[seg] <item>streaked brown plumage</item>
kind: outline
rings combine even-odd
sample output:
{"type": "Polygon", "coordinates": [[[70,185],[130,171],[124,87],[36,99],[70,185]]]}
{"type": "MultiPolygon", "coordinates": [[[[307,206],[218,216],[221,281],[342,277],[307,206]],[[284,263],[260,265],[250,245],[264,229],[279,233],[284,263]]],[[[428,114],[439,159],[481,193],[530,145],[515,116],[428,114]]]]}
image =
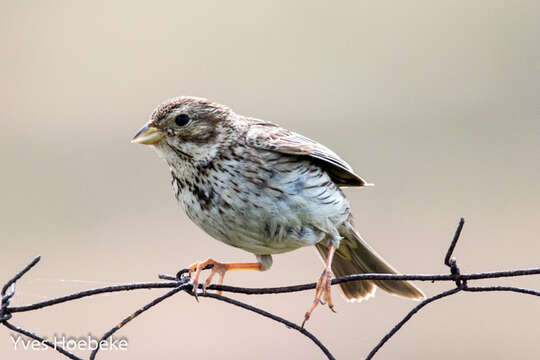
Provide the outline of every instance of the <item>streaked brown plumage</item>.
{"type": "MultiPolygon", "coordinates": [[[[215,273],[220,273],[222,282],[225,271],[238,268],[264,270],[270,268],[272,261],[271,255],[291,251],[303,246],[314,245],[327,265],[319,281],[314,303],[306,315],[306,320],[321,298],[326,298],[331,309],[330,285],[331,271],[337,276],[359,273],[397,273],[359,235],[353,227],[349,204],[340,187],[367,185],[344,160],[323,145],[271,123],[239,115],[227,107],[200,98],[180,97],[165,101],[154,110],[149,121],[134,138],[133,142],[152,145],[169,165],[175,196],[189,218],[216,239],[253,253],[257,259],[257,263],[237,264],[222,264],[210,259],[192,266],[196,286],[203,265],[214,264],[211,276],[206,280],[205,287],[215,273]]],[[[415,299],[423,299],[423,293],[408,281],[358,281],[340,284],[346,299],[361,300],[373,295],[376,285],[389,293],[415,299]]]]}

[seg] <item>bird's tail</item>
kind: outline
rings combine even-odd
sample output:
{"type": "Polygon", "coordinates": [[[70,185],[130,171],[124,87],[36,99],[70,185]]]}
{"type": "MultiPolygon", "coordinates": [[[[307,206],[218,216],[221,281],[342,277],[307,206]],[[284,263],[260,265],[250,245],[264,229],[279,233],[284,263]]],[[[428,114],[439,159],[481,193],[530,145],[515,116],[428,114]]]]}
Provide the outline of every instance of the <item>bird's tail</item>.
{"type": "MultiPolygon", "coordinates": [[[[366,243],[354,229],[350,223],[347,223],[341,233],[343,237],[337,250],[332,263],[332,271],[336,277],[361,273],[378,273],[395,274],[398,272],[391,266],[366,243]]],[[[376,287],[395,295],[418,300],[425,298],[423,292],[414,285],[407,281],[385,280],[362,280],[339,284],[345,297],[351,301],[360,301],[368,298],[374,295],[376,287]]],[[[326,241],[322,241],[315,245],[319,253],[325,262],[329,249],[326,241]]]]}

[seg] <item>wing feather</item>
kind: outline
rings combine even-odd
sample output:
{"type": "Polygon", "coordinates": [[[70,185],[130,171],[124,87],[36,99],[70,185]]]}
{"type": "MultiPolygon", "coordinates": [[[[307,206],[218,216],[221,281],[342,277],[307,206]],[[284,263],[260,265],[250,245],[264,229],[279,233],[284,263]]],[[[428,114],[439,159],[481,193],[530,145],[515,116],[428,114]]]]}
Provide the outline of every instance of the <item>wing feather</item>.
{"type": "Polygon", "coordinates": [[[247,132],[246,141],[247,145],[255,148],[278,152],[280,153],[307,157],[319,165],[328,173],[337,185],[342,186],[362,186],[369,185],[362,178],[355,174],[353,168],[331,150],[324,146],[306,137],[278,126],[272,123],[254,120],[247,132]]]}

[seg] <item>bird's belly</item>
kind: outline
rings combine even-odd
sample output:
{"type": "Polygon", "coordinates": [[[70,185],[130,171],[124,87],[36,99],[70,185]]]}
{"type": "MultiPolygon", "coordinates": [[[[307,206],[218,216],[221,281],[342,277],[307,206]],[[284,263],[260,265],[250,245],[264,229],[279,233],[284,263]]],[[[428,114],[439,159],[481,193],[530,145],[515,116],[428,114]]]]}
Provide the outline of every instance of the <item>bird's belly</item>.
{"type": "Polygon", "coordinates": [[[202,209],[197,202],[192,202],[189,194],[182,204],[189,218],[211,236],[229,245],[237,247],[258,255],[283,253],[297,249],[303,246],[312,245],[320,241],[325,237],[325,233],[308,222],[304,224],[302,220],[303,215],[292,211],[275,212],[281,204],[264,204],[264,199],[259,199],[258,203],[246,203],[234,204],[229,207],[213,207],[202,209]]]}
{"type": "Polygon", "coordinates": [[[257,255],[284,253],[305,246],[312,245],[328,237],[339,237],[336,228],[347,219],[349,212],[348,202],[336,186],[328,189],[306,186],[301,187],[285,178],[280,178],[280,182],[268,181],[263,185],[247,182],[238,187],[238,179],[230,179],[222,182],[224,186],[195,191],[185,188],[178,195],[178,201],[185,210],[189,218],[214,238],[257,255]]]}

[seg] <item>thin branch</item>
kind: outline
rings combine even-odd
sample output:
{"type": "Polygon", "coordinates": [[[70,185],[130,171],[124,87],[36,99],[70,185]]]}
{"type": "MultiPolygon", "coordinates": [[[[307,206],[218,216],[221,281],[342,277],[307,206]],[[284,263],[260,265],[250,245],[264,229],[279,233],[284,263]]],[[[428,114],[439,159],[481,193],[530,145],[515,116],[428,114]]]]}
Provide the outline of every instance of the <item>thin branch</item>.
{"type": "Polygon", "coordinates": [[[538,291],[530,289],[514,287],[502,286],[495,286],[487,287],[489,286],[485,286],[481,287],[467,287],[463,289],[464,291],[471,292],[491,292],[495,291],[506,292],[514,292],[518,293],[531,295],[540,297],[540,291],[538,291]]]}
{"type": "Polygon", "coordinates": [[[14,295],[14,288],[8,295],[7,292],[10,287],[14,287],[15,283],[19,279],[40,261],[41,257],[39,255],[35,258],[18,273],[4,285],[1,291],[2,300],[1,301],[1,307],[3,311],[9,303],[10,298],[14,295]]]}
{"type": "MultiPolygon", "coordinates": [[[[487,279],[533,275],[540,275],[540,268],[534,268],[532,269],[526,269],[491,272],[473,273],[456,276],[449,274],[384,274],[370,273],[349,275],[338,278],[332,280],[332,285],[361,280],[391,280],[402,281],[406,280],[411,281],[455,281],[457,279],[466,281],[467,280],[487,279]]],[[[206,288],[209,290],[214,290],[235,293],[239,293],[251,295],[276,294],[296,292],[315,289],[317,283],[307,283],[298,285],[279,287],[255,288],[236,287],[223,285],[211,285],[206,288]]],[[[160,278],[169,280],[175,278],[167,275],[160,275],[160,278]]]]}
{"type": "MultiPolygon", "coordinates": [[[[20,306],[8,307],[9,313],[23,312],[35,310],[65,302],[99,294],[140,289],[173,288],[178,286],[178,282],[175,277],[167,275],[160,275],[159,278],[167,280],[174,280],[174,282],[154,282],[127,284],[118,285],[86,290],[65,296],[39,302],[32,304],[20,306]]],[[[420,281],[455,281],[456,277],[448,274],[379,274],[367,273],[344,276],[332,280],[332,285],[353,281],[364,280],[392,280],[401,281],[405,280],[420,281]]],[[[238,293],[251,295],[277,294],[304,291],[315,289],[317,283],[309,283],[305,284],[280,287],[254,288],[238,287],[222,285],[211,285],[206,289],[234,293],[238,293]]],[[[459,275],[456,279],[465,280],[472,280],[522,276],[529,275],[540,275],[540,268],[533,269],[527,269],[491,272],[464,274],[459,275]]]]}
{"type": "Polygon", "coordinates": [[[371,351],[366,358],[366,360],[372,359],[375,354],[393,335],[399,331],[404,324],[411,319],[413,315],[414,315],[424,307],[432,302],[454,294],[455,294],[463,289],[455,288],[450,290],[443,292],[428,298],[423,301],[416,306],[399,322],[387,333],[371,351]]]}
{"type": "Polygon", "coordinates": [[[56,345],[45,339],[36,334],[24,329],[18,327],[12,324],[7,321],[3,321],[3,325],[12,330],[16,332],[38,341],[43,344],[47,345],[48,347],[57,351],[67,357],[74,360],[83,360],[83,359],[67,351],[60,346],[56,345]]]}
{"type": "Polygon", "coordinates": [[[289,328],[296,330],[310,339],[321,349],[328,359],[335,360],[335,359],[328,349],[324,346],[320,340],[304,328],[283,318],[263,310],[239,301],[220,295],[213,293],[204,293],[197,296],[202,297],[207,297],[223,301],[253,312],[276,321],[283,324],[289,328]]]}
{"type": "Polygon", "coordinates": [[[459,222],[458,226],[455,232],[454,236],[448,249],[444,260],[444,264],[448,266],[452,266],[451,265],[450,261],[454,251],[456,244],[459,239],[465,222],[464,218],[461,218],[459,222]]]}
{"type": "MultiPolygon", "coordinates": [[[[104,334],[98,342],[99,343],[104,341],[115,333],[132,320],[141,314],[164,300],[181,291],[185,289],[190,285],[185,284],[179,286],[160,296],[137,310],[129,316],[125,318],[119,323],[111,329],[104,334]]],[[[100,348],[101,347],[97,346],[92,352],[89,358],[90,360],[94,360],[96,355],[100,348]]]]}
{"type": "Polygon", "coordinates": [[[118,285],[86,290],[65,296],[64,296],[27,305],[15,307],[8,307],[9,313],[23,312],[35,310],[54,305],[90,296],[106,293],[134,290],[142,289],[173,288],[180,286],[178,282],[171,283],[149,282],[147,283],[139,283],[118,285]]]}

